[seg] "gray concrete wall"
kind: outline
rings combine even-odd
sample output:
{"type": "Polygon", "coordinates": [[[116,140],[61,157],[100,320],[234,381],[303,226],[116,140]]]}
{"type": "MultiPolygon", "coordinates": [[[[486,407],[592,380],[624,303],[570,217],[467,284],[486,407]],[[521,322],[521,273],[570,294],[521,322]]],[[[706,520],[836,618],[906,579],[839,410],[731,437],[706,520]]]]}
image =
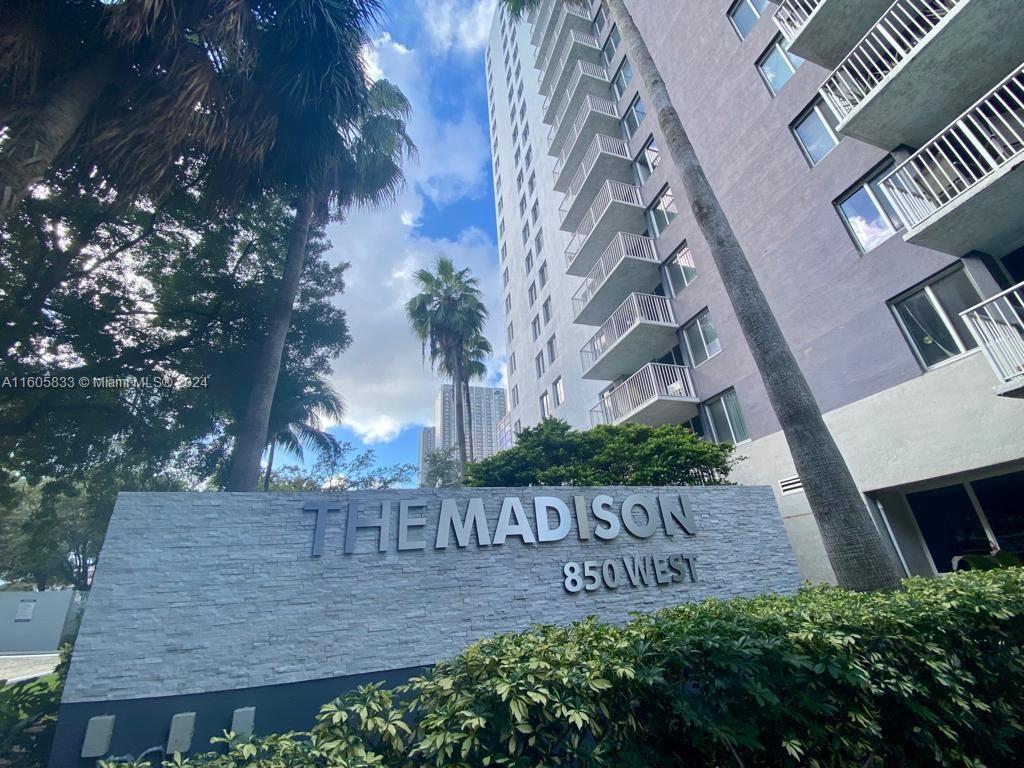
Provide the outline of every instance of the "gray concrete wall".
{"type": "Polygon", "coordinates": [[[556,496],[573,508],[573,495],[609,494],[620,504],[631,493],[679,493],[681,489],[571,489],[563,488],[382,491],[333,496],[343,511],[329,513],[322,557],[310,556],[316,515],[303,507],[322,498],[316,494],[121,494],[111,521],[73,657],[64,696],[65,703],[162,696],[270,685],[426,665],[453,655],[473,641],[498,632],[522,629],[535,622],[567,622],[595,614],[612,621],[626,621],[631,611],[651,610],[691,600],[794,590],[799,575],[769,488],[726,487],[684,489],[695,517],[696,535],[661,528],[648,539],[622,532],[616,539],[582,541],[575,516],[566,539],[534,545],[512,537],[499,546],[479,547],[475,538],[464,547],[433,548],[442,499],[457,499],[463,515],[469,498],[482,498],[490,532],[494,533],[504,497],[521,497],[534,534],[533,497],[556,496]],[[568,593],[563,585],[565,562],[675,554],[696,557],[699,581],[568,593]],[[355,554],[343,553],[350,503],[380,513],[382,501],[393,504],[385,552],[378,552],[375,529],[358,529],[355,554]],[[426,549],[397,552],[397,502],[406,498],[425,501],[426,528],[412,532],[413,539],[430,542],[426,549]]]}
{"type": "Polygon", "coordinates": [[[20,591],[0,592],[0,654],[53,653],[59,648],[62,632],[75,594],[73,590],[25,592],[20,591]],[[19,607],[28,602],[34,602],[29,620],[18,620],[19,607]]]}

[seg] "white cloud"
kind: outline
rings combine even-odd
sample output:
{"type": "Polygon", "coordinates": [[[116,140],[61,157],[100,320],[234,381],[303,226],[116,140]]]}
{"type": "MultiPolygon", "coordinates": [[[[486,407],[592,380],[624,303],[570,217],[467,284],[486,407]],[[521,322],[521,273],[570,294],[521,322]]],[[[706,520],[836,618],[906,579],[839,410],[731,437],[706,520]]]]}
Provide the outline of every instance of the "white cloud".
{"type": "Polygon", "coordinates": [[[453,48],[466,53],[476,52],[485,46],[489,35],[495,7],[498,0],[416,0],[417,6],[423,15],[428,33],[437,49],[446,51],[453,48]]]}
{"type": "Polygon", "coordinates": [[[354,344],[336,361],[331,381],[348,403],[345,421],[366,443],[393,441],[408,425],[433,422],[433,402],[441,380],[422,362],[420,345],[410,332],[403,304],[417,292],[412,275],[444,254],[479,277],[491,318],[485,331],[496,352],[489,366],[489,381],[504,381],[504,346],[496,247],[491,235],[469,225],[449,240],[417,236],[413,227],[423,219],[425,198],[440,206],[465,197],[480,197],[489,183],[489,143],[484,128],[467,110],[457,114],[435,114],[428,99],[432,66],[438,66],[435,54],[402,45],[385,34],[367,52],[368,67],[378,76],[394,81],[412,101],[413,110],[410,131],[419,148],[420,160],[407,167],[408,186],[395,205],[384,211],[353,210],[343,224],[330,226],[331,260],[351,262],[345,294],[336,300],[347,312],[354,344]]]}

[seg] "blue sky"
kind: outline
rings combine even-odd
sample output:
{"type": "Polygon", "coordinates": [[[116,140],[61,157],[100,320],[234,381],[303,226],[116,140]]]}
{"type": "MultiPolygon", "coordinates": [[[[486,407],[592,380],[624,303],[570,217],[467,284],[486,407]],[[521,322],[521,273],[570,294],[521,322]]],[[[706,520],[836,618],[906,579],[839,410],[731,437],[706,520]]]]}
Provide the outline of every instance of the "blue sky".
{"type": "Polygon", "coordinates": [[[336,302],[347,311],[354,341],[349,350],[336,361],[331,381],[348,403],[346,420],[329,430],[339,438],[376,451],[381,463],[416,462],[420,426],[433,423],[433,400],[442,381],[421,363],[419,346],[409,331],[401,306],[415,292],[411,274],[445,254],[479,276],[492,317],[486,332],[496,352],[488,384],[502,384],[504,372],[504,342],[500,332],[501,315],[483,54],[496,0],[385,0],[388,17],[366,56],[371,71],[398,84],[412,102],[414,112],[409,130],[421,153],[418,161],[407,168],[408,186],[396,205],[385,211],[354,211],[343,224],[331,226],[332,260],[351,262],[346,291],[336,302]]]}

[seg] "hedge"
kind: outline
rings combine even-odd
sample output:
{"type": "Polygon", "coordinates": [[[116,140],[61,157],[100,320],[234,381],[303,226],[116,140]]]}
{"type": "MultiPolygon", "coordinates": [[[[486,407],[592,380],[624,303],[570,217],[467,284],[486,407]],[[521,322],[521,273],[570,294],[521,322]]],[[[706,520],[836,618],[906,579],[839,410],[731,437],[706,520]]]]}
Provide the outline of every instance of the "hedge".
{"type": "Polygon", "coordinates": [[[454,767],[629,766],[1019,766],[1024,747],[1024,568],[997,571],[960,573],[937,579],[911,579],[897,592],[864,594],[827,587],[809,588],[792,597],[774,596],[686,604],[615,627],[593,619],[565,627],[543,626],[486,639],[399,689],[366,686],[323,706],[310,732],[239,741],[226,736],[219,752],[175,761],[178,765],[210,768],[332,766],[339,768],[439,766],[454,767]]]}

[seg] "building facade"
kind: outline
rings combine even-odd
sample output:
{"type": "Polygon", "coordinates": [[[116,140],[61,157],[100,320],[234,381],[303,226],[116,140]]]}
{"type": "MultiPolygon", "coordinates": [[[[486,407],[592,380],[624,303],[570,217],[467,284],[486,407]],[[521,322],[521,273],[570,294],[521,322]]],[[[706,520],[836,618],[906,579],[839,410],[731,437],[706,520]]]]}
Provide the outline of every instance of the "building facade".
{"type": "Polygon", "coordinates": [[[420,434],[418,448],[418,476],[421,486],[426,473],[426,462],[428,454],[434,450],[436,446],[436,428],[432,427],[422,427],[420,434]]]}
{"type": "MultiPolygon", "coordinates": [[[[884,537],[907,574],[946,572],[957,553],[1024,549],[1024,409],[1024,340],[1024,169],[1024,56],[1024,15],[1017,0],[716,0],[700,3],[627,0],[711,182],[884,537]]],[[[537,423],[549,381],[534,375],[533,278],[520,262],[536,194],[547,243],[566,243],[560,254],[548,253],[550,295],[552,324],[542,329],[575,346],[561,354],[561,386],[573,395],[557,415],[581,428],[600,423],[688,423],[706,437],[738,444],[734,481],[772,485],[805,578],[824,581],[833,577],[783,435],[706,244],[685,199],[647,92],[614,25],[598,1],[585,8],[550,0],[528,19],[514,24],[497,13],[486,58],[510,364],[510,418],[517,427],[537,423]],[[532,155],[539,172],[524,205],[517,179],[533,174],[522,158],[532,155]]]]}
{"type": "MultiPolygon", "coordinates": [[[[472,415],[472,451],[468,458],[472,461],[486,458],[499,451],[499,423],[507,413],[506,392],[504,388],[481,387],[471,386],[468,405],[472,415]]],[[[444,384],[438,392],[435,402],[435,428],[431,449],[457,447],[457,440],[454,395],[454,390],[451,384],[444,384]]],[[[465,428],[469,442],[470,430],[469,419],[467,415],[465,428]]],[[[424,438],[421,434],[421,452],[424,438]]]]}

